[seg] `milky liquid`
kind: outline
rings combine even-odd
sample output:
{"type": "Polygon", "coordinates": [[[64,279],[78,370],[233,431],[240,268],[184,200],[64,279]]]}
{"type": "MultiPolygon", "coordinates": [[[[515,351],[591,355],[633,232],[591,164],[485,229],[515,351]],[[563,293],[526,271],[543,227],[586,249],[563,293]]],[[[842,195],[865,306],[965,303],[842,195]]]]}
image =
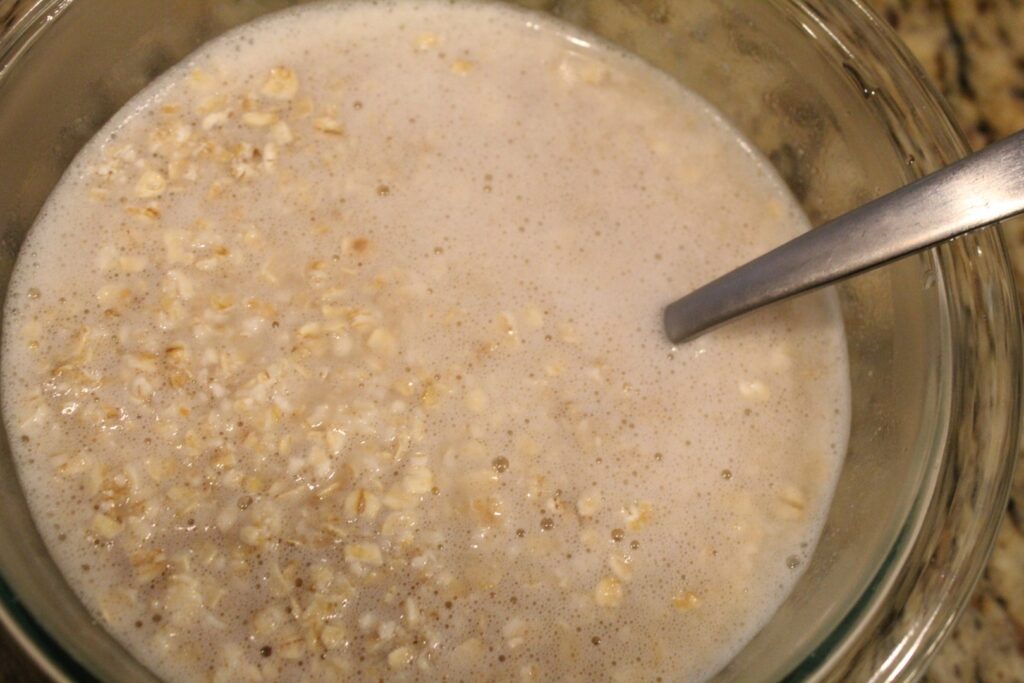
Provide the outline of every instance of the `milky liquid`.
{"type": "Polygon", "coordinates": [[[138,659],[167,680],[699,681],[721,668],[770,617],[805,567],[821,528],[845,447],[850,413],[845,342],[835,299],[823,293],[776,306],[675,349],[662,336],[659,311],[665,303],[809,227],[779,178],[707,104],[643,63],[551,18],[485,5],[402,1],[395,4],[324,4],[272,16],[214,41],[142,92],[86,146],[50,199],[22,249],[6,306],[3,354],[4,416],[34,516],[56,561],[87,607],[138,659]]]}

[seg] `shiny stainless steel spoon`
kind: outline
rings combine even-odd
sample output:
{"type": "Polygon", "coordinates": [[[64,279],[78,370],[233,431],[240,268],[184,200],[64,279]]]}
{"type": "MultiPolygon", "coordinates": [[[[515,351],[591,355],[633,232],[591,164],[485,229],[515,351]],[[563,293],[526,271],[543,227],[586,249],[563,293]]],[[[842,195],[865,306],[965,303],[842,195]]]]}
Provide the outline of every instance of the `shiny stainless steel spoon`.
{"type": "Polygon", "coordinates": [[[664,312],[664,328],[672,343],[683,343],[714,327],[761,306],[835,282],[1024,211],[1024,130],[964,159],[826,223],[798,237],[703,286],[669,305],[664,312]]]}

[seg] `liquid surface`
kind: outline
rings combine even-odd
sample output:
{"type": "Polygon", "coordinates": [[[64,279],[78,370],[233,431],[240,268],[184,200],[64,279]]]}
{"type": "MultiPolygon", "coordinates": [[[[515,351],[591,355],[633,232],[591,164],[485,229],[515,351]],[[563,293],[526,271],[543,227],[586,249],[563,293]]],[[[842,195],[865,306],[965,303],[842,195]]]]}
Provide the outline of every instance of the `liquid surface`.
{"type": "Polygon", "coordinates": [[[4,416],[35,518],[58,564],[96,618],[152,670],[169,680],[697,681],[712,675],[757,631],[788,593],[814,549],[845,447],[849,416],[845,343],[834,299],[821,294],[777,306],[674,350],[662,338],[659,306],[808,227],[780,180],[707,105],[646,65],[550,19],[494,6],[411,3],[324,5],[274,16],[213,42],[139,95],[85,148],[52,196],[23,248],[7,302],[3,362],[4,416]]]}

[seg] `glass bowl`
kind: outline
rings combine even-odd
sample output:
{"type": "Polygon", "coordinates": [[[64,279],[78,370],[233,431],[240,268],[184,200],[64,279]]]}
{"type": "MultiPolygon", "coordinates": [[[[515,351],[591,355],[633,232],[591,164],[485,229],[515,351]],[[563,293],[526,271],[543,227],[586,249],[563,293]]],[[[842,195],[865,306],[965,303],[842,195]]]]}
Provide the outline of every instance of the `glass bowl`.
{"type": "MultiPolygon", "coordinates": [[[[853,422],[849,450],[824,533],[807,571],[775,617],[713,681],[901,681],[919,676],[955,621],[985,564],[1008,494],[1016,446],[1021,384],[1021,334],[1011,272],[997,231],[986,230],[850,281],[840,287],[851,359],[853,422]]],[[[558,15],[629,49],[675,77],[719,108],[775,165],[816,224],[965,155],[967,146],[949,113],[893,33],[859,2],[818,0],[520,0],[523,5],[558,15]]],[[[72,0],[0,0],[0,282],[5,288],[21,241],[46,197],[83,142],[136,91],[203,42],[248,19],[292,3],[282,0],[121,0],[116,3],[88,3],[72,0]]],[[[30,518],[3,436],[0,459],[0,619],[40,666],[56,680],[156,681],[90,618],[57,570],[30,518]]]]}

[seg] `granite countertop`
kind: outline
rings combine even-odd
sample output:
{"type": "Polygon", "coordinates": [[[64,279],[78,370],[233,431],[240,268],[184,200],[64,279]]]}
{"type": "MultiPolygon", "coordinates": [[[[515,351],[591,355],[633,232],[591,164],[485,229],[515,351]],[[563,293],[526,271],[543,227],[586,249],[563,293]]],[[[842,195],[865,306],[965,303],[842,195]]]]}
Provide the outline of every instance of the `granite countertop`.
{"type": "MultiPolygon", "coordinates": [[[[949,102],[973,147],[978,148],[1024,127],[1024,3],[1019,0],[865,0],[895,28],[949,102]]],[[[1018,465],[1011,497],[993,555],[967,609],[949,641],[943,645],[924,680],[933,683],[1024,683],[1024,465],[1018,465]]],[[[1017,279],[1018,291],[1024,294],[1024,219],[1008,222],[1003,229],[1017,279]]]]}
{"type": "MultiPolygon", "coordinates": [[[[863,0],[895,28],[948,101],[975,149],[1024,127],[1024,0],[863,0]]],[[[1013,490],[993,555],[966,612],[950,638],[940,650],[924,680],[930,683],[1024,683],[1024,464],[1017,469],[1013,490]]],[[[0,642],[0,681],[43,683],[43,676],[29,672],[33,669],[24,655],[11,651],[9,643],[0,642]]],[[[1024,218],[1004,225],[1004,234],[1024,300],[1024,218]]]]}

